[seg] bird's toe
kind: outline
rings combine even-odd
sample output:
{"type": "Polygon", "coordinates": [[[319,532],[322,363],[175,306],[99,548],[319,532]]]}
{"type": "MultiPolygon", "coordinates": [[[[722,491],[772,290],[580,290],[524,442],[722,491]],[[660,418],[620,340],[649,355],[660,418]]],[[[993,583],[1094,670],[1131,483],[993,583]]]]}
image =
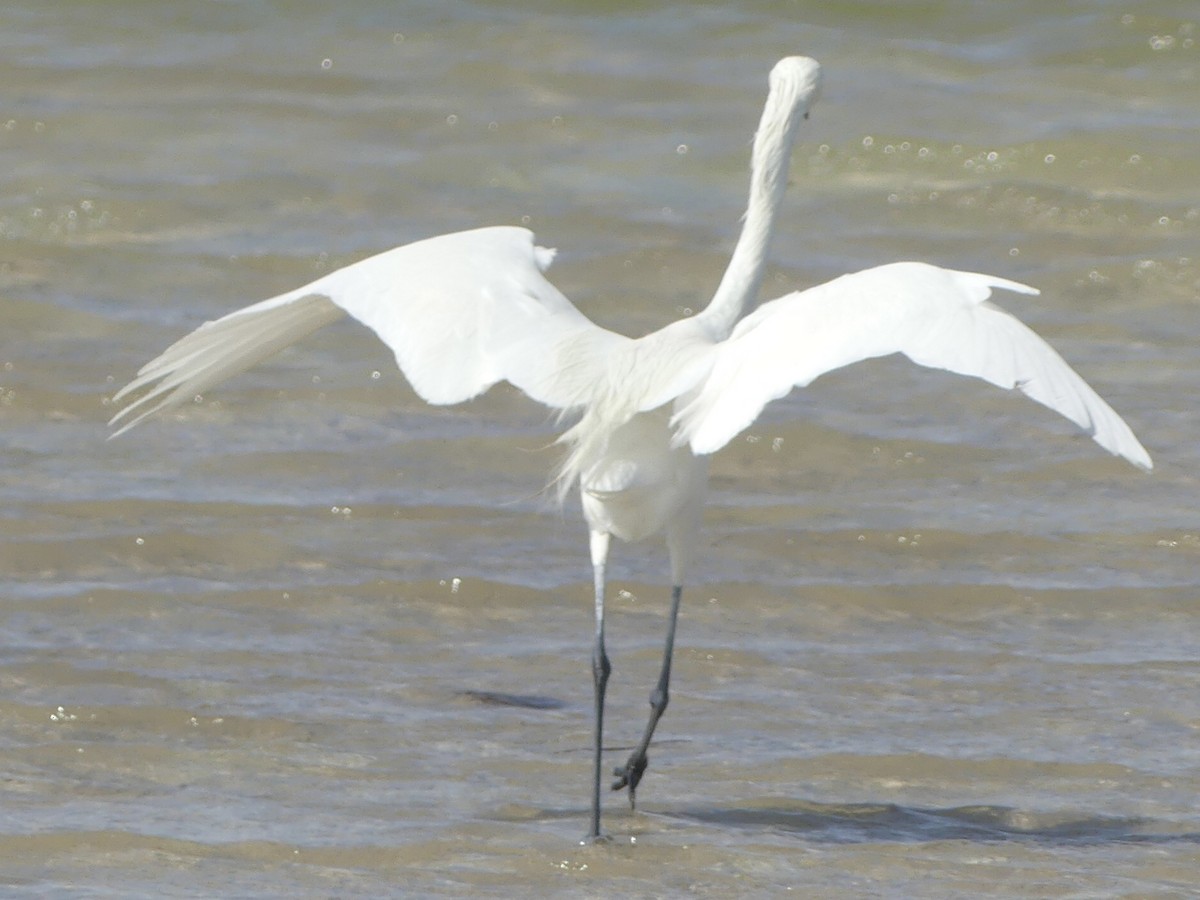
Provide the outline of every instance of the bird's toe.
{"type": "Polygon", "coordinates": [[[648,765],[648,757],[644,755],[633,755],[624,766],[615,767],[612,774],[616,777],[612,785],[612,790],[620,790],[628,786],[631,806],[634,806],[636,789],[648,765]]]}

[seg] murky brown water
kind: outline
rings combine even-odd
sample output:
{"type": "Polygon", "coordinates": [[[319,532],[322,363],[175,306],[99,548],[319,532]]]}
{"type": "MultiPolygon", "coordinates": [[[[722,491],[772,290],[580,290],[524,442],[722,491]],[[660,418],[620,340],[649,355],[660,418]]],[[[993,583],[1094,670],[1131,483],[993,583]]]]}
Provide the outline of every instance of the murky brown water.
{"type": "MultiPolygon", "coordinates": [[[[1200,378],[1200,20],[1192,4],[1130,0],[1057,8],[1043,3],[711,5],[425,3],[9,3],[0,13],[0,443],[0,892],[8,896],[754,896],[1015,897],[1184,896],[1200,885],[1200,541],[1196,399],[1200,378]],[[600,323],[639,334],[706,302],[723,266],[744,201],[746,150],[772,62],[800,51],[826,64],[826,96],[802,135],[768,295],[896,258],[918,258],[1031,282],[1043,296],[1000,299],[1046,336],[1130,421],[1158,463],[1149,477],[1106,455],[1043,409],[983,386],[884,360],[839,373],[773,407],[751,435],[716,457],[705,552],[686,596],[672,699],[634,815],[614,795],[606,813],[612,843],[581,848],[588,792],[590,577],[577,509],[558,512],[541,496],[555,432],[545,413],[506,388],[457,409],[425,408],[365,330],[339,326],[173,416],[106,444],[107,397],[144,361],[198,323],[395,243],[477,225],[526,222],[560,252],[553,279],[600,323]]],[[[618,549],[610,624],[612,761],[641,733],[666,610],[664,552],[652,545],[618,549]]]]}

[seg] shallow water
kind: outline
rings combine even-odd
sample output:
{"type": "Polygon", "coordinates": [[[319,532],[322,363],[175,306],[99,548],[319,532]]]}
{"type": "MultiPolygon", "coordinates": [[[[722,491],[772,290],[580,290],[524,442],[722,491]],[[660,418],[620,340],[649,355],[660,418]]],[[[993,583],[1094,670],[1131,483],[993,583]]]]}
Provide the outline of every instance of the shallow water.
{"type": "MultiPolygon", "coordinates": [[[[0,477],[0,889],[6,896],[757,895],[931,897],[1178,896],[1200,883],[1200,624],[1196,398],[1200,280],[1200,19],[1189,2],[971,3],[952,4],[644,4],[440,2],[395,4],[17,2],[0,9],[0,435],[6,463],[0,477]],[[744,201],[747,147],[774,60],[800,51],[823,61],[827,88],[797,147],[768,296],[881,262],[912,257],[1029,282],[1042,296],[997,298],[1048,338],[1133,425],[1158,465],[1149,477],[1105,454],[1047,411],[990,388],[885,359],[835,374],[775,405],[751,432],[715,458],[705,548],[685,597],[673,691],[635,814],[614,794],[606,810],[610,844],[582,847],[588,786],[590,583],[582,522],[543,498],[554,422],[509,388],[457,408],[424,407],[365,329],[339,325],[175,414],[107,444],[108,398],[144,361],[200,322],[402,241],[483,224],[526,223],[559,252],[553,280],[599,323],[639,334],[705,303],[721,273],[744,201]]],[[[617,548],[610,619],[612,762],[641,734],[665,616],[665,554],[653,544],[617,548]]]]}

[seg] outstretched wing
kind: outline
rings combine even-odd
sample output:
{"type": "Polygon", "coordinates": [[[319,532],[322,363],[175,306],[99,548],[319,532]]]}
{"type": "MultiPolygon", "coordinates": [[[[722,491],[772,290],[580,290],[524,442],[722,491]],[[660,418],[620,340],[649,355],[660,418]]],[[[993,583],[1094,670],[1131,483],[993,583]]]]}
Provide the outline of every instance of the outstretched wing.
{"type": "Polygon", "coordinates": [[[200,326],[143,367],[134,380],[115,395],[117,402],[146,387],[147,391],[112,417],[119,434],[160,410],[179,405],[348,313],[371,329],[388,345],[417,394],[432,404],[452,404],[475,397],[502,379],[509,381],[537,401],[559,409],[581,404],[607,356],[629,343],[629,339],[594,325],[541,274],[553,259],[553,251],[534,246],[532,233],[520,227],[493,227],[435,237],[390,250],[338,270],[300,288],[240,310],[200,326]]]}
{"type": "Polygon", "coordinates": [[[834,369],[865,359],[901,352],[920,365],[978,377],[1005,389],[1015,388],[1074,422],[1106,449],[1147,470],[1153,467],[1149,456],[1122,418],[1044,341],[1010,314],[986,301],[994,287],[1034,295],[1034,288],[990,276],[948,270],[922,263],[903,262],[865,270],[765,304],[737,325],[730,338],[716,349],[716,360],[707,377],[675,414],[676,440],[702,454],[715,452],[753,422],[766,404],[834,369]]]}

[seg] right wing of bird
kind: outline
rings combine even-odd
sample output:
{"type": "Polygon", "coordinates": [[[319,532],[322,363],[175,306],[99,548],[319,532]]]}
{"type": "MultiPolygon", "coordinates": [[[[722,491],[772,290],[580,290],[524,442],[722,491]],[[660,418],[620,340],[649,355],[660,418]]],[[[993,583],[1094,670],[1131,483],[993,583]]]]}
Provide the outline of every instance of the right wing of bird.
{"type": "Polygon", "coordinates": [[[1042,339],[1009,313],[986,301],[993,288],[1036,294],[1032,288],[992,276],[949,270],[926,264],[906,262],[887,265],[840,277],[828,283],[766,303],[738,324],[729,339],[716,347],[714,365],[673,417],[677,441],[702,454],[715,452],[752,423],[767,403],[833,370],[869,358],[901,352],[920,365],[977,377],[1004,388],[1015,388],[1074,422],[1106,449],[1147,470],[1153,467],[1149,456],[1122,418],[1042,339]]]}
{"type": "Polygon", "coordinates": [[[561,410],[582,404],[602,369],[604,360],[629,345],[630,339],[599,327],[586,318],[542,274],[553,258],[553,251],[534,246],[532,232],[517,227],[493,227],[435,237],[389,250],[328,274],[303,287],[234,312],[198,327],[144,366],[133,380],[113,397],[117,402],[145,389],[109,422],[122,433],[160,410],[177,406],[347,314],[371,328],[390,347],[401,369],[420,397],[433,404],[452,404],[472,398],[505,379],[537,401],[561,410]]]}

